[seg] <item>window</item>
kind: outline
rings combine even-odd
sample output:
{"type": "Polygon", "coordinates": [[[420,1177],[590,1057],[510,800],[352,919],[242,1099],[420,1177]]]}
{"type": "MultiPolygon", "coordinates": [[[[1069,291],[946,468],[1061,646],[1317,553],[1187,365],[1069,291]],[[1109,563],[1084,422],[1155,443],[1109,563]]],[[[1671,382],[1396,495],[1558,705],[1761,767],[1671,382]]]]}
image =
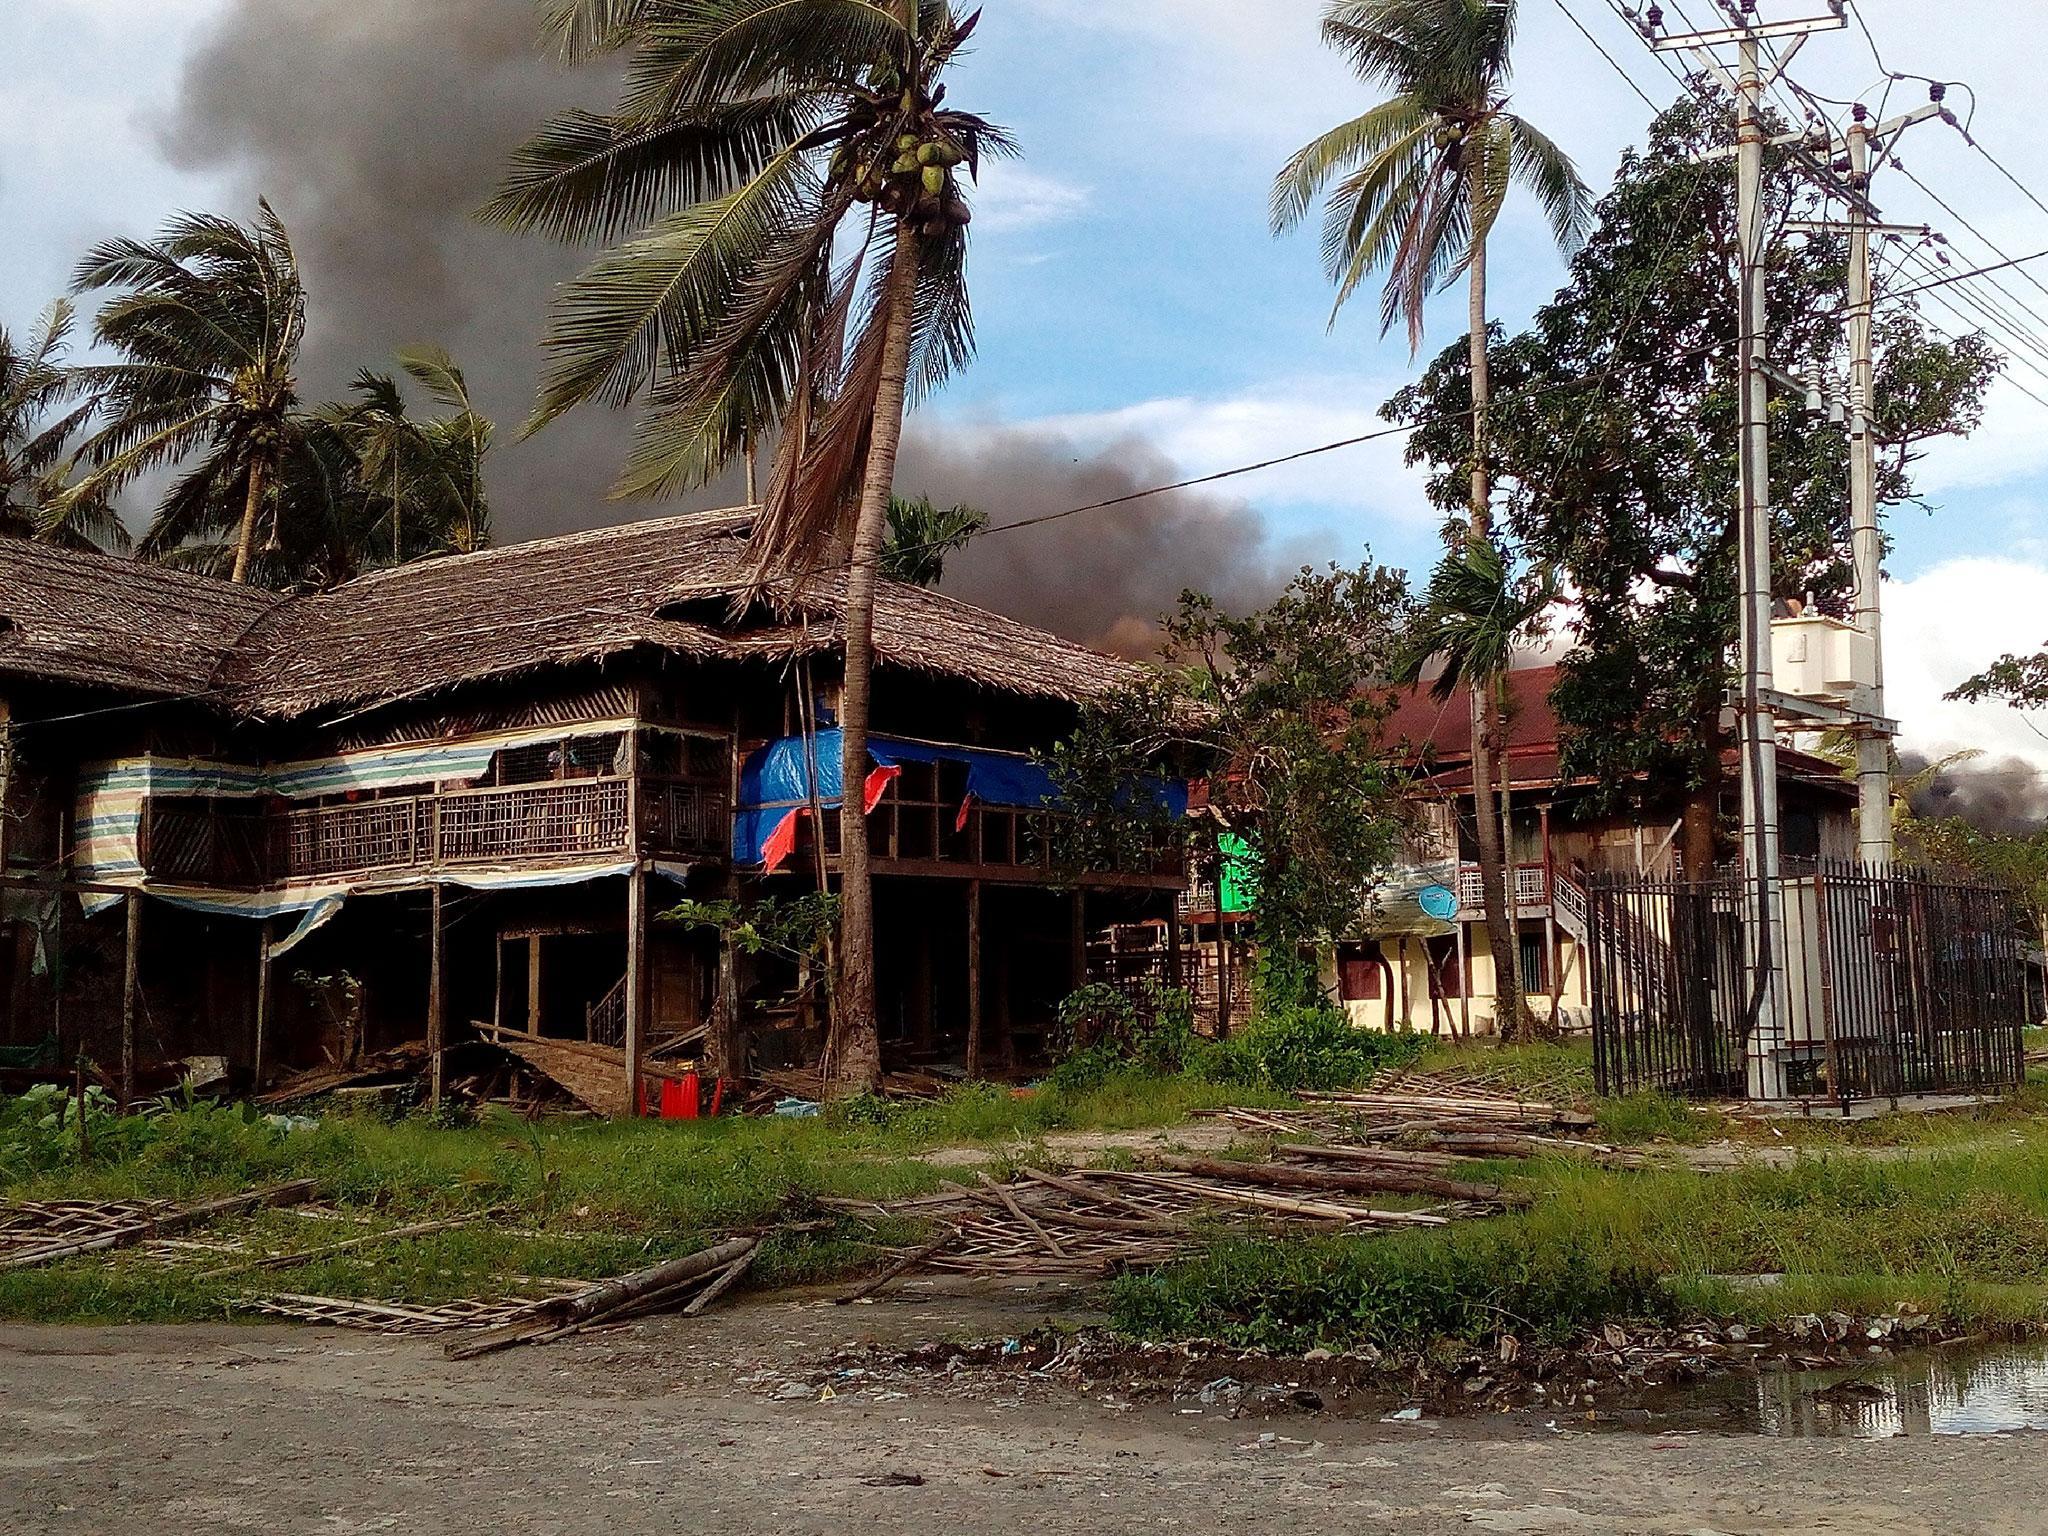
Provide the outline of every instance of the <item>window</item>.
{"type": "Polygon", "coordinates": [[[1521,983],[1525,993],[1546,993],[1550,988],[1548,947],[1542,930],[1523,929],[1518,935],[1518,955],[1521,983]]]}
{"type": "Polygon", "coordinates": [[[1384,968],[1376,947],[1359,945],[1339,946],[1337,962],[1340,999],[1344,1001],[1378,1001],[1383,997],[1384,968]]]}

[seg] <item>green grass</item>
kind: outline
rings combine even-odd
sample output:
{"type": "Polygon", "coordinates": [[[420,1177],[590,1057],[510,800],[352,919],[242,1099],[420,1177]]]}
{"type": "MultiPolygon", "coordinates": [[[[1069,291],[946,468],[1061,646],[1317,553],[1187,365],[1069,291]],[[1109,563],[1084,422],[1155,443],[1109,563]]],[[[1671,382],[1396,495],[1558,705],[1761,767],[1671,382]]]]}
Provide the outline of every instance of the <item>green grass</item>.
{"type": "MultiPolygon", "coordinates": [[[[467,1213],[500,1212],[494,1222],[362,1250],[314,1265],[203,1281],[198,1264],[171,1270],[141,1254],[87,1257],[0,1275],[0,1319],[165,1320],[221,1316],[234,1296],[252,1288],[424,1302],[506,1293],[514,1276],[596,1278],[699,1246],[719,1232],[820,1215],[820,1197],[884,1199],[933,1191],[949,1173],[917,1156],[941,1145],[984,1149],[992,1165],[1060,1130],[1112,1132],[1179,1124],[1195,1109],[1228,1103],[1282,1103],[1283,1096],[1198,1082],[1123,1075],[1085,1092],[970,1087],[928,1103],[861,1101],[819,1118],[732,1118],[695,1122],[524,1121],[497,1111],[472,1126],[452,1128],[418,1116],[389,1121],[369,1114],[330,1114],[315,1126],[284,1130],[235,1108],[200,1106],[124,1122],[94,1118],[94,1156],[78,1161],[75,1132],[15,1132],[0,1105],[0,1198],[165,1199],[182,1203],[300,1177],[316,1180],[318,1198],[386,1226],[467,1213]]],[[[863,1225],[838,1221],[811,1232],[776,1238],[755,1269],[762,1285],[826,1279],[872,1265],[876,1252],[863,1225]]],[[[260,1252],[308,1248],[367,1231],[284,1211],[214,1225],[205,1236],[246,1235],[260,1252]]]]}
{"type": "Polygon", "coordinates": [[[1119,1327],[1149,1337],[1208,1336],[1285,1348],[1364,1343],[1406,1349],[1447,1333],[1477,1341],[1503,1331],[1540,1338],[1615,1317],[1732,1316],[1762,1323],[1815,1309],[1866,1312],[1902,1304],[1958,1326],[2048,1321],[2048,1129],[2034,1127],[2007,1143],[1881,1160],[1838,1154],[1804,1157],[1787,1167],[1750,1166],[1712,1176],[1675,1167],[1632,1173],[1552,1160],[1526,1166],[1519,1175],[1537,1199],[1527,1212],[1432,1232],[1299,1243],[1220,1243],[1198,1258],[1116,1286],[1113,1307],[1119,1327]],[[1743,1286],[1727,1277],[1782,1273],[1782,1284],[1743,1286]]]}

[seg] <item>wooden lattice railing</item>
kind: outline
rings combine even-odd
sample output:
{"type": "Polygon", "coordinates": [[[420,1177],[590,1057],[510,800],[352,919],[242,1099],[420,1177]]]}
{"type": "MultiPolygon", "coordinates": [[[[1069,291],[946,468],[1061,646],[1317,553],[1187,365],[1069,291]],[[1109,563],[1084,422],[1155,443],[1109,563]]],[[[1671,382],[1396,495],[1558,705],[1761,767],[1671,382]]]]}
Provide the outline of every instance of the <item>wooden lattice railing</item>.
{"type": "MultiPolygon", "coordinates": [[[[265,814],[236,804],[167,798],[150,802],[144,833],[144,864],[155,877],[228,886],[297,882],[375,871],[624,853],[632,846],[631,779],[620,777],[538,783],[294,808],[265,814]]],[[[716,850],[725,844],[724,795],[714,790],[715,804],[684,804],[686,834],[700,842],[650,837],[650,847],[716,850]]],[[[662,784],[659,815],[675,817],[678,785],[662,784]]]]}

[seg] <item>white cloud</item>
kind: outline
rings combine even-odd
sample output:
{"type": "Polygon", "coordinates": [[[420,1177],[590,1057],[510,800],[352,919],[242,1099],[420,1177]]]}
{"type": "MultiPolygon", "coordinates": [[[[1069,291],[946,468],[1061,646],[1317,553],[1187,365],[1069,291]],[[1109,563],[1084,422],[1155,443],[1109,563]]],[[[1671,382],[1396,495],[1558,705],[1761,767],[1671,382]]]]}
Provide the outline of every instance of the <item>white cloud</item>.
{"type": "Polygon", "coordinates": [[[977,181],[975,228],[981,233],[1003,235],[1029,232],[1072,219],[1088,206],[1091,194],[1087,188],[1033,170],[1017,161],[986,162],[977,181]]]}
{"type": "MultiPolygon", "coordinates": [[[[1103,412],[1043,417],[1019,425],[1090,446],[1136,437],[1152,444],[1187,475],[1194,476],[1266,461],[1319,445],[1388,431],[1376,408],[1399,385],[1396,379],[1335,375],[1275,381],[1226,396],[1157,398],[1103,412]]],[[[1270,467],[1226,483],[1227,490],[1273,512],[1276,505],[1306,507],[1346,522],[1344,543],[1353,543],[1360,528],[1369,537],[1394,524],[1408,534],[1437,522],[1422,493],[1422,473],[1402,465],[1403,436],[1395,435],[1270,467]]],[[[1275,522],[1298,522],[1275,514],[1275,522]]]]}
{"type": "Polygon", "coordinates": [[[1903,746],[1930,754],[1960,748],[1979,748],[1995,756],[2015,755],[2048,768],[2048,742],[2022,714],[2002,705],[1949,702],[1943,695],[2004,653],[2033,653],[2048,643],[2048,564],[2001,558],[1970,558],[1946,561],[1913,580],[1887,583],[1883,593],[1887,712],[1900,721],[1903,746]]]}

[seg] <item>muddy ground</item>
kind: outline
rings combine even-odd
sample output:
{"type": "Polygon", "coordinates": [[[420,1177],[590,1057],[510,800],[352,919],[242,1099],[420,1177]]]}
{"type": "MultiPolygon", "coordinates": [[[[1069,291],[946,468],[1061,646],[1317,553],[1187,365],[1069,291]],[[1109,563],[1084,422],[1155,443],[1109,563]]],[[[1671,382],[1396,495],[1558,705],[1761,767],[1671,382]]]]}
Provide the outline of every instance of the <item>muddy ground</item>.
{"type": "Polygon", "coordinates": [[[494,1536],[731,1532],[802,1536],[875,1530],[993,1535],[1161,1530],[1325,1533],[1612,1532],[1635,1536],[1800,1532],[1960,1536],[2048,1532],[2038,1440],[2027,1437],[1830,1442],[1554,1427],[1516,1418],[1383,1423],[1375,1412],[1232,1417],[1226,1404],[1128,1397],[1107,1381],[1083,1391],[1007,1371],[848,1373],[850,1361],[942,1339],[1021,1334],[1042,1321],[1084,1322],[1083,1299],[1059,1290],[924,1285],[861,1307],[798,1296],[748,1302],[696,1320],[664,1319],[453,1365],[432,1341],[275,1326],[0,1328],[0,1533],[490,1533],[494,1536]]]}

